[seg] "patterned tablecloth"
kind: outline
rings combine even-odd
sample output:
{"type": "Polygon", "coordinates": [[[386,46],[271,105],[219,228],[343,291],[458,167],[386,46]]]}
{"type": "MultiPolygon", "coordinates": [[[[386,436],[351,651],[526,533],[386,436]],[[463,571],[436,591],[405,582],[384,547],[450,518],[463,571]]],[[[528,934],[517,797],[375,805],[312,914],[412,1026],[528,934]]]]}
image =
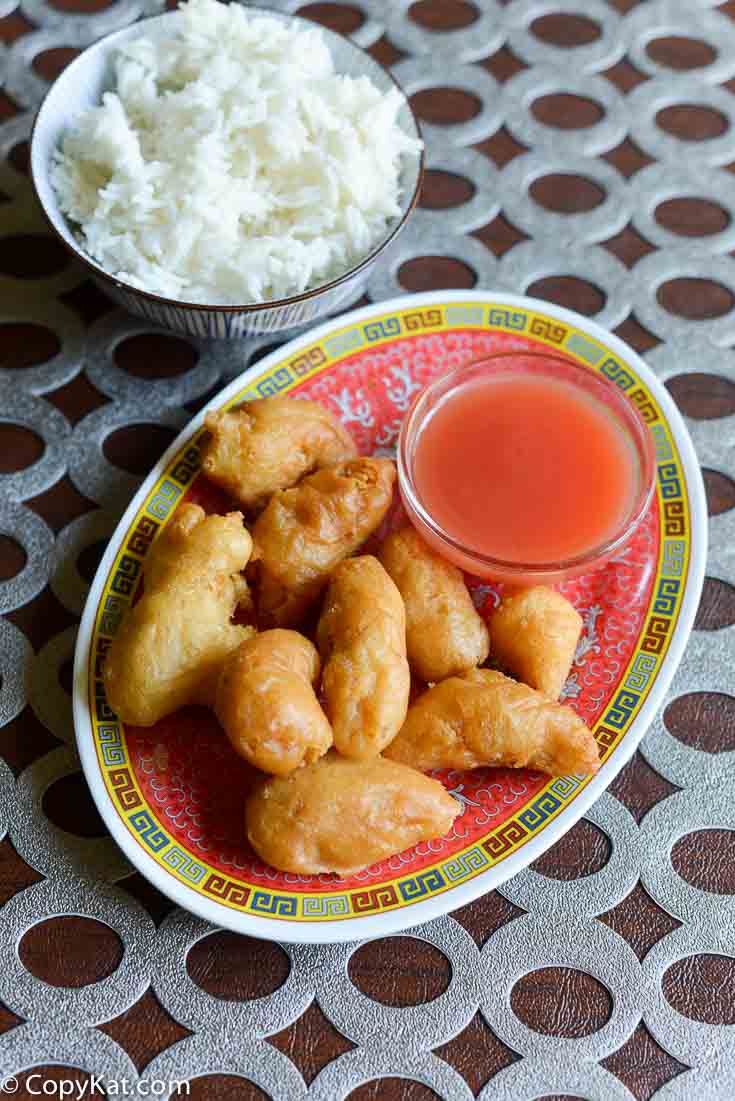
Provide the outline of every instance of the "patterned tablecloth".
{"type": "MultiPolygon", "coordinates": [[[[158,0],[0,0],[0,840],[0,1076],[21,1096],[102,1075],[110,1095],[172,1079],[192,1079],[191,1097],[461,1098],[725,1099],[735,1096],[735,811],[735,481],[735,185],[735,5],[691,0],[473,0],[371,0],[311,5],[306,13],[350,34],[391,67],[424,120],[429,170],[419,212],[368,287],[373,301],[408,290],[475,285],[538,294],[592,315],[640,349],[685,412],[705,473],[711,517],[708,577],[694,635],[663,712],[611,790],[560,844],[498,892],[402,938],[336,948],[279,947],[216,931],[173,907],[128,866],[102,828],[80,774],[71,721],[70,672],[77,623],[100,551],[140,478],[179,426],[220,386],[275,344],[271,336],[241,346],[174,339],[113,309],[48,235],[28,185],[27,144],[32,117],[51,77],[94,38],[162,7],[158,0]],[[600,938],[601,922],[617,936],[600,938]]],[[[270,0],[271,6],[294,12],[299,0],[270,0]]]]}

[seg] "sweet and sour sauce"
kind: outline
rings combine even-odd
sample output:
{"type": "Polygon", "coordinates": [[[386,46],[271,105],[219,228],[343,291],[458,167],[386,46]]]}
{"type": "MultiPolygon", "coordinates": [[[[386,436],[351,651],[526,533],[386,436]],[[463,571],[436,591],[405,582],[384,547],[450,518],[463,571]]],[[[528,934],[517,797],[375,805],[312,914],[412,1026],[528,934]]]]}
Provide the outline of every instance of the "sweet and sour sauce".
{"type": "Polygon", "coordinates": [[[640,504],[643,479],[651,480],[651,471],[641,471],[650,450],[649,431],[631,407],[631,417],[646,436],[637,441],[621,402],[628,401],[615,387],[590,370],[550,357],[519,354],[486,361],[487,371],[472,367],[454,372],[456,384],[424,392],[430,399],[413,427],[410,461],[411,491],[425,517],[457,547],[488,560],[537,568],[575,561],[615,540],[640,504]],[[508,361],[516,359],[516,371],[508,361]]]}

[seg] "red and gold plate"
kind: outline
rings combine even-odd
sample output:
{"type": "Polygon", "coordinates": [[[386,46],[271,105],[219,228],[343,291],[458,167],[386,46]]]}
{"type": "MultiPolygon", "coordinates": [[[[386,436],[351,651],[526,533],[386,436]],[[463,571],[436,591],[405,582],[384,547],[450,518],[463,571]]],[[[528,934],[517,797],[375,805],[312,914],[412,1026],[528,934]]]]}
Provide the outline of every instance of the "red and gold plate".
{"type": "MultiPolygon", "coordinates": [[[[574,824],[630,757],[661,701],[685,646],[698,604],[706,556],[706,508],[700,472],[687,431],[667,392],[634,351],[586,318],[532,299],[479,292],[439,292],[394,300],[347,314],[278,349],[229,385],[184,430],[146,480],[119,524],[94,580],[80,628],[75,665],[74,715],[81,760],[95,801],[111,833],[133,864],[176,903],[216,924],[255,936],[297,942],[330,942],[389,934],[452,910],[493,888],[536,858],[574,824]],[[317,399],[341,417],[363,454],[393,454],[402,420],[416,391],[438,374],[500,351],[557,351],[614,381],[639,409],[655,438],[658,480],[651,506],[631,541],[604,566],[560,586],[582,615],[585,627],[563,696],[594,731],[603,764],[596,776],[555,778],[525,770],[485,769],[437,774],[464,806],[447,837],[424,843],[348,878],[286,875],[260,863],[245,839],[243,804],[255,775],[233,751],[213,716],[203,708],[187,708],[146,729],[121,724],[106,702],[101,674],[105,652],[138,588],[149,547],[183,501],[195,501],[209,511],[225,511],[233,505],[198,472],[204,412],[276,393],[317,399]]],[[[498,598],[498,587],[466,577],[478,609],[489,614],[498,598]]],[[[401,514],[398,503],[386,523],[395,525],[401,514]]]]}

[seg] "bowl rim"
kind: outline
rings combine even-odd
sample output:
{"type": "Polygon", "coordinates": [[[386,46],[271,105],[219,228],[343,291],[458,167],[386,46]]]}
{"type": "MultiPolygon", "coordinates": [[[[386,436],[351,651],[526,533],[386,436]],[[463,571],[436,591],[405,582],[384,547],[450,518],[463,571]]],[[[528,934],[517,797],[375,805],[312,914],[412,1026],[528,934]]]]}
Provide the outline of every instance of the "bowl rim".
{"type": "MultiPolygon", "coordinates": [[[[489,571],[495,570],[507,580],[514,575],[546,580],[551,575],[578,572],[586,568],[593,568],[612,554],[628,540],[643,518],[649,506],[655,489],[656,475],[655,445],[651,432],[638,410],[612,381],[552,349],[547,352],[515,350],[484,356],[446,372],[433,380],[416,395],[402,423],[396,453],[399,487],[410,514],[416,515],[442,545],[450,547],[470,563],[489,571]],[[475,368],[500,366],[503,360],[511,360],[520,357],[545,362],[560,362],[577,376],[613,398],[613,406],[621,427],[635,445],[641,481],[628,516],[608,539],[572,556],[552,561],[528,563],[500,558],[466,546],[449,532],[432,516],[423,503],[412,474],[409,453],[409,437],[421,412],[420,407],[435,390],[449,385],[448,389],[454,391],[463,385],[461,376],[475,368]],[[636,441],[630,423],[626,423],[626,417],[637,425],[640,439],[636,441]]],[[[577,381],[569,381],[575,389],[581,389],[577,381]]],[[[546,378],[549,374],[540,370],[539,377],[546,378]]]]}
{"type": "MultiPolygon", "coordinates": [[[[253,313],[284,308],[312,299],[345,283],[371,265],[400,233],[417,204],[424,178],[426,156],[425,143],[419,152],[415,187],[400,218],[393,227],[359,263],[328,282],[287,298],[268,300],[260,303],[232,304],[200,303],[166,297],[133,285],[107,271],[77,245],[71,246],[69,242],[59,231],[41,196],[37,180],[34,144],[39,120],[53,91],[84,59],[89,51],[127,32],[132,28],[178,15],[178,8],[142,18],[106,34],[87,46],[53,81],[43,97],[34,117],[29,140],[30,156],[30,174],[33,191],[44,218],[56,238],[95,276],[132,295],[141,297],[159,306],[204,312],[237,313],[253,313]]],[[[388,68],[376,59],[351,38],[307,18],[263,5],[251,6],[246,7],[248,14],[276,16],[285,22],[296,22],[322,31],[328,40],[336,38],[349,43],[354,49],[370,58],[371,62],[383,71],[400,94],[410,114],[419,139],[423,141],[421,125],[407,94],[388,68]]]]}

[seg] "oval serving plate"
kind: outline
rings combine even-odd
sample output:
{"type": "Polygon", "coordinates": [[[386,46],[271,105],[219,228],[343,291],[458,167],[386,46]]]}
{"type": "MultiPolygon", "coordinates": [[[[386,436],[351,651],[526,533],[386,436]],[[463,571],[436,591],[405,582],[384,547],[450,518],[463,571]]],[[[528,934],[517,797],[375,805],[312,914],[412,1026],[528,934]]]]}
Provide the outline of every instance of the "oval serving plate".
{"type": "MultiPolygon", "coordinates": [[[[648,514],[632,542],[602,568],[561,587],[583,615],[584,629],[564,696],[594,730],[603,763],[597,776],[553,778],[525,770],[486,769],[438,774],[465,807],[448,837],[418,846],[344,881],[331,876],[300,877],[277,872],[256,859],[244,837],[243,801],[253,773],[233,752],[211,714],[202,708],[188,708],[145,730],[122,725],[107,704],[100,673],[107,647],[135,594],[149,547],[183,500],[194,500],[210,511],[225,511],[231,503],[198,473],[204,410],[193,419],[146,479],[119,524],[93,582],[79,631],[74,674],[74,717],[81,760],[93,797],[111,834],[135,867],[175,902],[215,924],[258,937],[298,942],[333,942],[390,934],[452,910],[492,889],[537,858],[578,820],[633,753],[662,699],[685,646],[699,600],[706,556],[706,507],[700,472],[688,433],[668,393],[636,354],[593,322],[546,303],[517,296],[445,291],[396,299],[346,314],[279,348],[226,387],[206,409],[222,408],[275,393],[304,395],[324,403],[342,418],[364,453],[392,454],[401,421],[416,390],[439,372],[502,350],[553,348],[612,379],[638,407],[654,435],[657,451],[657,490],[648,514]]],[[[478,609],[490,613],[498,597],[495,587],[467,578],[478,609]]]]}

